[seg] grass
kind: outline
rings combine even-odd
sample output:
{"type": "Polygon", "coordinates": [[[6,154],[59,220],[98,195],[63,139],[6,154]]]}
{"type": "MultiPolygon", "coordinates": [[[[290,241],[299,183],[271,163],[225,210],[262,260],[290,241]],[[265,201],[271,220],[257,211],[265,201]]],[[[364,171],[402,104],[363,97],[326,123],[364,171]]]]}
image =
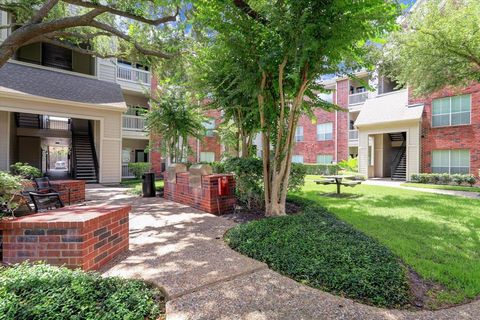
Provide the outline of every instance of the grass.
{"type": "Polygon", "coordinates": [[[352,226],[341,221],[318,205],[306,203],[303,214],[266,219],[237,226],[226,233],[226,241],[234,249],[246,255],[266,263],[273,269],[298,281],[310,286],[379,306],[391,307],[402,306],[408,303],[409,298],[408,287],[405,271],[398,259],[391,251],[370,237],[356,230],[352,226]]]}
{"type": "Polygon", "coordinates": [[[91,272],[87,273],[80,270],[72,270],[62,267],[56,267],[45,264],[33,264],[24,263],[11,267],[0,267],[0,319],[25,320],[48,319],[96,319],[100,320],[119,319],[135,319],[154,320],[164,315],[165,301],[164,295],[159,289],[151,287],[140,280],[127,280],[114,277],[103,277],[98,273],[91,272]]]}
{"type": "Polygon", "coordinates": [[[304,188],[298,195],[305,198],[311,199],[354,227],[384,244],[425,279],[439,283],[444,287],[443,291],[430,293],[438,304],[453,304],[477,297],[480,293],[480,200],[462,198],[453,196],[424,193],[416,191],[390,187],[362,185],[351,188],[342,187],[342,195],[338,196],[334,195],[336,186],[321,186],[314,183],[316,176],[307,176],[304,188]]]}
{"type": "MultiPolygon", "coordinates": [[[[126,179],[122,181],[120,185],[126,187],[130,188],[129,193],[140,195],[142,192],[142,180],[140,179],[126,179]]],[[[162,180],[156,180],[155,183],[155,187],[157,191],[159,191],[163,189],[164,185],[164,181],[162,180]]]]}
{"type": "Polygon", "coordinates": [[[402,183],[401,186],[417,188],[437,189],[444,190],[464,191],[469,192],[479,192],[480,194],[480,187],[476,187],[453,185],[444,185],[432,184],[412,183],[402,183]]]}

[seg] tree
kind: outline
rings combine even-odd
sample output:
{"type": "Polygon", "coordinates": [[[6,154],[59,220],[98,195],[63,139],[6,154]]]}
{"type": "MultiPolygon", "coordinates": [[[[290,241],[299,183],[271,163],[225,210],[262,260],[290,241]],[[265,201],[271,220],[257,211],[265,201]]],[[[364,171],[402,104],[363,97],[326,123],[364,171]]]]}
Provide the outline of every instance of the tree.
{"type": "Polygon", "coordinates": [[[390,77],[403,85],[407,84],[412,87],[415,95],[426,95],[448,86],[461,87],[469,84],[473,81],[480,81],[480,1],[474,0],[432,0],[417,7],[405,20],[403,29],[392,34],[384,50],[383,67],[390,77]]]}
{"type": "Polygon", "coordinates": [[[205,133],[205,129],[203,123],[205,119],[197,106],[189,102],[193,100],[189,96],[177,88],[167,89],[163,88],[161,92],[154,93],[150,101],[150,110],[146,112],[146,126],[152,135],[156,136],[161,138],[161,151],[166,154],[170,162],[178,163],[186,161],[186,158],[190,151],[187,138],[191,137],[201,139],[205,133]]]}
{"type": "Polygon", "coordinates": [[[5,11],[10,14],[12,22],[6,25],[1,25],[0,29],[11,29],[12,31],[0,46],[0,68],[21,47],[32,43],[43,42],[52,44],[67,48],[83,53],[105,58],[112,57],[130,58],[137,55],[168,59],[176,54],[168,38],[170,32],[167,23],[176,21],[179,10],[176,1],[158,0],[107,0],[103,1],[93,0],[0,0],[0,10],[5,11]]]}
{"type": "Polygon", "coordinates": [[[265,205],[267,215],[285,215],[285,206],[291,168],[291,162],[295,131],[299,116],[304,113],[311,114],[313,108],[323,108],[330,111],[336,107],[318,97],[317,92],[324,90],[318,82],[322,75],[337,73],[346,73],[356,68],[369,66],[365,58],[371,40],[382,35],[393,28],[400,9],[397,1],[374,0],[356,1],[329,0],[325,1],[305,0],[282,0],[274,1],[260,0],[250,1],[234,0],[212,1],[204,0],[198,2],[196,7],[198,23],[207,25],[211,28],[210,37],[217,44],[210,46],[215,50],[220,47],[227,52],[226,57],[240,67],[233,86],[245,89],[245,94],[255,95],[262,135],[262,151],[265,205]]]}

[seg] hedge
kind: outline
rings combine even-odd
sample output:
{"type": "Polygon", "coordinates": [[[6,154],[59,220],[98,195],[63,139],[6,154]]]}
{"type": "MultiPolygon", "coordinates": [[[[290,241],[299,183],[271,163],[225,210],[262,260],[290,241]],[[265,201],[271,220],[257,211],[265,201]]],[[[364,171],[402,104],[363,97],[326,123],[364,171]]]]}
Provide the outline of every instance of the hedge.
{"type": "Polygon", "coordinates": [[[412,174],[411,179],[412,182],[427,184],[441,184],[445,185],[454,184],[460,185],[465,184],[472,186],[476,183],[477,179],[474,175],[466,174],[449,174],[443,173],[445,174],[429,173],[423,173],[421,174],[412,174]]]}

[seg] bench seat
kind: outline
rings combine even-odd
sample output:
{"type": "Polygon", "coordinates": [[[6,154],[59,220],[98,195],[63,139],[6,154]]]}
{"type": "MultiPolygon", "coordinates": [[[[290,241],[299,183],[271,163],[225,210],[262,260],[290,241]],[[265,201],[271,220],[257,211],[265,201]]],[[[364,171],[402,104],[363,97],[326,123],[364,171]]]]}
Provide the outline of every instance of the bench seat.
{"type": "Polygon", "coordinates": [[[341,185],[346,186],[348,186],[353,187],[362,183],[362,181],[343,181],[342,180],[341,185]]]}
{"type": "Polygon", "coordinates": [[[336,184],[335,180],[333,179],[326,179],[324,180],[315,180],[314,182],[317,184],[327,185],[332,184],[336,184]]]}

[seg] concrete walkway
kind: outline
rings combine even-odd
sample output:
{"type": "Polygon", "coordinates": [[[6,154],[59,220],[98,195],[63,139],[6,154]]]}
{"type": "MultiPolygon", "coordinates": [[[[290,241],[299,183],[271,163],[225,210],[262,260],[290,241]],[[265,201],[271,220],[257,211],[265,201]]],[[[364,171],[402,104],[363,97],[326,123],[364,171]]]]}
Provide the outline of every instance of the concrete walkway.
{"type": "Polygon", "coordinates": [[[480,192],[472,192],[452,190],[434,189],[413,187],[403,186],[401,185],[405,183],[405,181],[396,181],[388,179],[369,179],[364,182],[364,184],[369,185],[396,187],[403,189],[430,193],[447,195],[458,196],[467,198],[480,199],[480,192]]]}
{"type": "Polygon", "coordinates": [[[467,305],[433,312],[412,312],[395,310],[391,311],[364,305],[305,286],[268,269],[266,265],[241,255],[228,248],[222,240],[224,233],[236,224],[226,218],[218,217],[160,198],[140,198],[125,194],[121,188],[97,188],[87,190],[87,197],[90,203],[128,203],[133,205],[133,211],[130,216],[130,251],[105,267],[103,271],[105,275],[132,278],[140,278],[164,288],[168,296],[167,320],[188,319],[361,319],[477,319],[480,312],[480,300],[467,305]]]}

